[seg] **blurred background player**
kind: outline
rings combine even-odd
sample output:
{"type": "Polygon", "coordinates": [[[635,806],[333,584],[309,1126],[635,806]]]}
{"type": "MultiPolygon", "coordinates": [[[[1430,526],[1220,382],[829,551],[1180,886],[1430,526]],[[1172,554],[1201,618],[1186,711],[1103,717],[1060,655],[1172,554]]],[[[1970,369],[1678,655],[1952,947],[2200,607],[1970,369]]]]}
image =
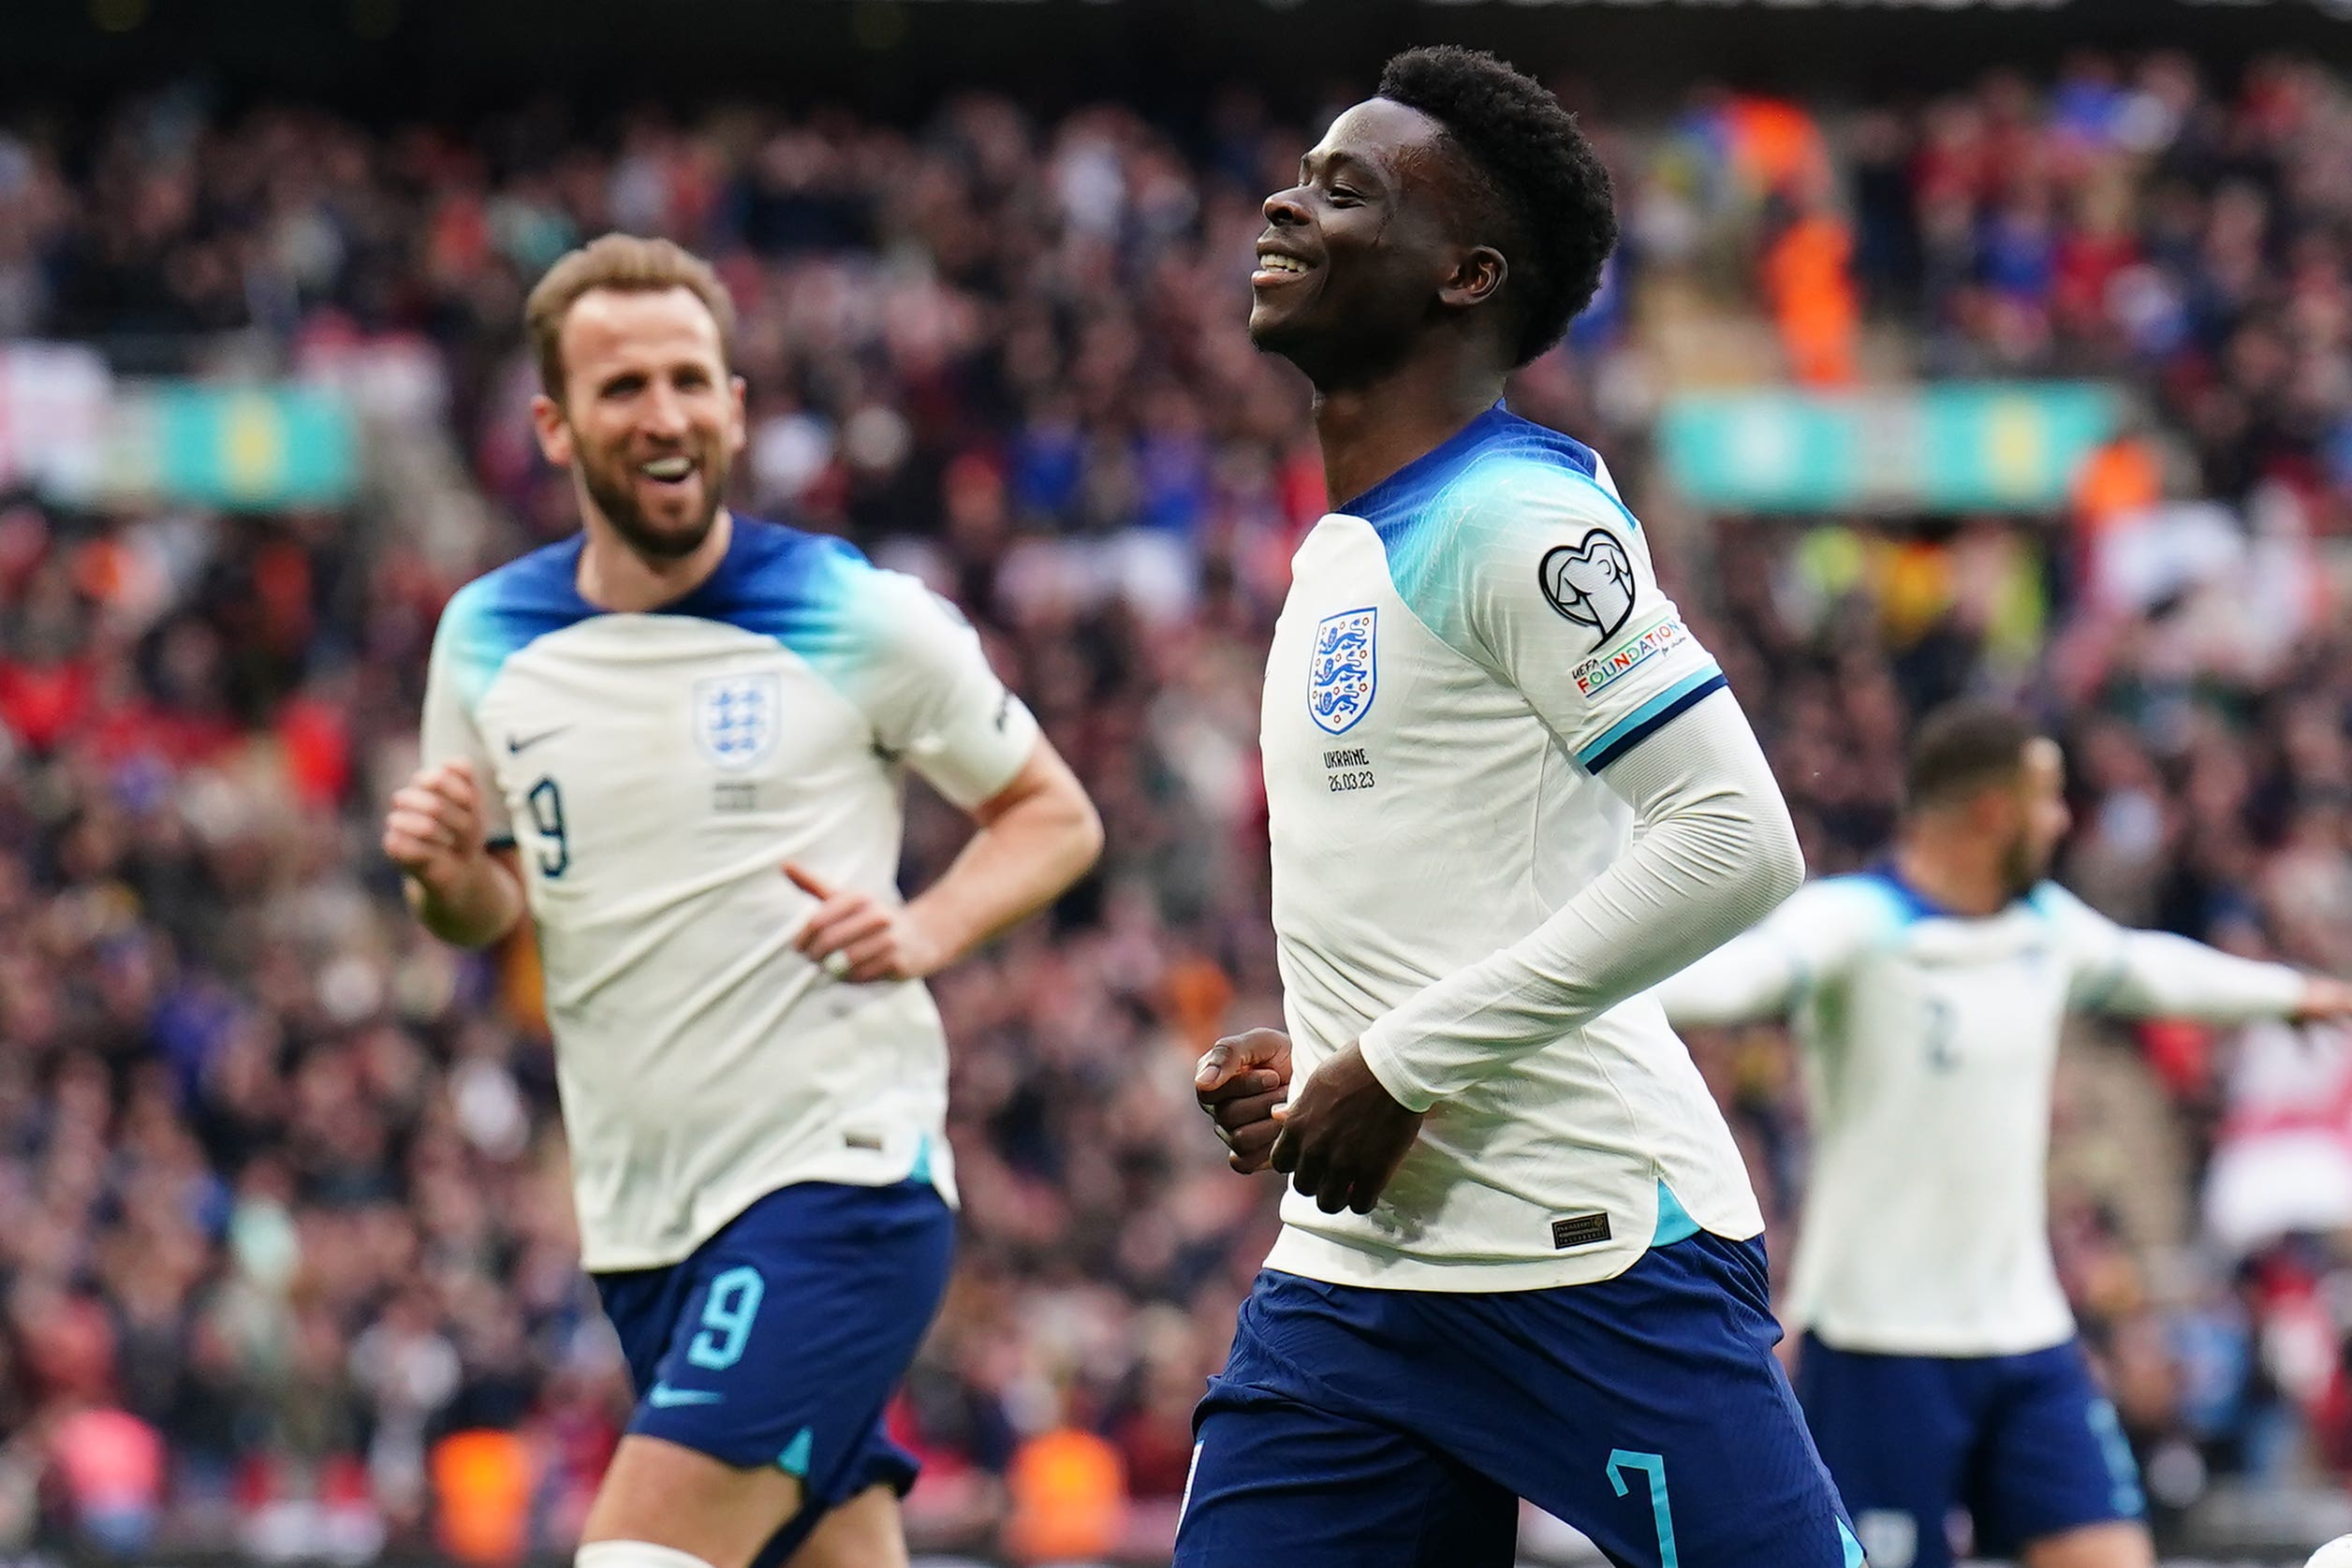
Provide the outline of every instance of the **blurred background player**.
{"type": "MultiPolygon", "coordinates": [[[[1503,408],[1504,377],[1553,343],[1592,295],[1617,230],[1608,174],[1551,94],[1490,55],[1446,47],[1404,52],[1302,159],[1298,184],[1265,200],[1250,334],[1307,374],[1332,509],[1304,538],[1267,661],[1261,722],[1277,942],[1297,1077],[1270,1161],[1291,1177],[1282,1232],[1241,1314],[1228,1363],[1204,1400],[1176,1557],[1187,1568],[1509,1563],[1521,1496],[1577,1526],[1618,1561],[1713,1568],[1850,1568],[1861,1560],[1775,1359],[1759,1215],[1732,1140],[1692,1062],[1642,991],[1754,920],[1794,889],[1801,868],[1785,804],[1726,679],[1657,588],[1645,538],[1590,448],[1503,408]]],[[[1213,1096],[1252,1051],[1204,1060],[1198,1084],[1213,1096]]]]}
{"type": "Polygon", "coordinates": [[[383,835],[419,920],[448,942],[481,946],[530,918],[544,963],[586,1267],[621,1337],[640,1401],[584,1523],[583,1568],[740,1568],[754,1559],[860,1568],[904,1561],[894,1501],[915,1472],[879,1419],[945,1289],[952,1238],[944,1034],[921,978],[1055,897],[1093,862],[1101,838],[1093,808],[1025,710],[992,674],[970,626],[916,580],[875,569],[844,542],[729,514],[722,500],[744,436],[742,383],[729,373],[729,301],[711,269],[669,242],[609,236],[557,261],[526,307],[544,389],[532,407],[543,454],[573,476],[582,532],[480,578],[451,599],[434,641],[423,724],[423,769],[395,796],[383,835]],[[912,768],[975,820],[977,830],[948,873],[909,902],[897,898],[902,768],[912,768]]]}
{"type": "Polygon", "coordinates": [[[2122,929],[2045,877],[2069,822],[2060,749],[2019,711],[1968,700],[1930,714],[1910,747],[1904,812],[1891,855],[1874,871],[1812,883],[1758,926],[1668,980],[1656,992],[1679,1028],[1794,1016],[1813,1093],[1815,1152],[1788,1312],[1803,1333],[1797,1385],[1811,1427],[1876,1568],[1944,1568],[1953,1561],[1945,1524],[1956,1505],[1970,1511],[1978,1553],[2021,1551],[2029,1568],[2143,1568],[2154,1561],[2136,1467],[2112,1406],[2094,1383],[2050,1252],[2045,1176],[2061,1023],[2069,1010],[2227,1020],[2352,1016],[2352,986],[2226,954],[2176,935],[2122,929]]]}

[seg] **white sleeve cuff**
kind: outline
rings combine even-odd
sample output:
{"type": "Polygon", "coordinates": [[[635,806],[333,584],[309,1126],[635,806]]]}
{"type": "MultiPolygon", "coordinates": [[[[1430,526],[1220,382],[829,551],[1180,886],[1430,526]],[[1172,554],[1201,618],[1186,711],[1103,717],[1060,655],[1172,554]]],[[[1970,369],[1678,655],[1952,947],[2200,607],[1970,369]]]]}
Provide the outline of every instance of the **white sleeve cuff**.
{"type": "Polygon", "coordinates": [[[1414,1113],[1427,1112],[1439,1097],[1435,1092],[1414,1076],[1396,1048],[1390,1043],[1385,1018],[1368,1027],[1358,1040],[1359,1049],[1369,1070],[1397,1104],[1414,1113]]]}

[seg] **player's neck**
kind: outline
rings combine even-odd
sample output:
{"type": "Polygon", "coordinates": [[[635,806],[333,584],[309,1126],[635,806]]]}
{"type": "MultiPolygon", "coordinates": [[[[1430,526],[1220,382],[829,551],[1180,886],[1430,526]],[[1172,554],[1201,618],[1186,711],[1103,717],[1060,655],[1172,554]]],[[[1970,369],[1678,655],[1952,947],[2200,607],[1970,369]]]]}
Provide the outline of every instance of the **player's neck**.
{"type": "Polygon", "coordinates": [[[1314,414],[1331,506],[1356,498],[1452,437],[1494,404],[1503,393],[1503,374],[1483,369],[1411,360],[1391,373],[1362,384],[1316,393],[1314,414]]]}
{"type": "Polygon", "coordinates": [[[1898,844],[1893,857],[1894,868],[1904,883],[1933,903],[1963,916],[1983,917],[1998,914],[2011,902],[2013,894],[1999,867],[1969,846],[1946,843],[1933,831],[1915,828],[1898,844]]]}
{"type": "Polygon", "coordinates": [[[592,517],[584,524],[585,536],[575,585],[583,599],[602,609],[619,612],[642,612],[657,608],[689,593],[710,577],[726,556],[731,540],[732,520],[728,509],[719,508],[706,536],[691,554],[672,559],[649,557],[630,548],[615,530],[592,517]]]}

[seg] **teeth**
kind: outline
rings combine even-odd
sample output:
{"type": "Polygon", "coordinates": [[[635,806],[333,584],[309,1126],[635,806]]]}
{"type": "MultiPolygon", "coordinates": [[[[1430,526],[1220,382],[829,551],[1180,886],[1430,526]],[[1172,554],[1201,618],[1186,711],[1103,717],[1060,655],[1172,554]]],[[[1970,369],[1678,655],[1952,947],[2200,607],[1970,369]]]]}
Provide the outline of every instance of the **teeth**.
{"type": "Polygon", "coordinates": [[[652,461],[641,465],[640,472],[658,480],[675,480],[684,477],[693,468],[692,461],[685,456],[678,455],[652,461]]]}
{"type": "Polygon", "coordinates": [[[1260,253],[1258,260],[1260,270],[1297,273],[1310,270],[1305,263],[1290,256],[1271,253],[1260,253]]]}

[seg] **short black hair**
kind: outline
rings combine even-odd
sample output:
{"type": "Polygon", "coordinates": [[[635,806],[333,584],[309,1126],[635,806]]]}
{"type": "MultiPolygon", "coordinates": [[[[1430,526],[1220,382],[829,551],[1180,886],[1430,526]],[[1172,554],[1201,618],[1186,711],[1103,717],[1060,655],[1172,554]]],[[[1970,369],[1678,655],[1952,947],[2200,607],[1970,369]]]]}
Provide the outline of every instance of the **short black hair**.
{"type": "Polygon", "coordinates": [[[1958,802],[1984,787],[2016,777],[2023,767],[2025,749],[2044,733],[2029,716],[2009,705],[1965,697],[1934,709],[1920,722],[1912,739],[1905,769],[1905,809],[1913,811],[1958,802]]]}
{"type": "Polygon", "coordinates": [[[1504,287],[1519,315],[1514,364],[1525,364],[1556,344],[1595,295],[1618,233],[1610,178],[1571,113],[1541,84],[1489,52],[1449,45],[1410,49],[1387,62],[1376,94],[1436,119],[1478,175],[1510,269],[1504,287]]]}

